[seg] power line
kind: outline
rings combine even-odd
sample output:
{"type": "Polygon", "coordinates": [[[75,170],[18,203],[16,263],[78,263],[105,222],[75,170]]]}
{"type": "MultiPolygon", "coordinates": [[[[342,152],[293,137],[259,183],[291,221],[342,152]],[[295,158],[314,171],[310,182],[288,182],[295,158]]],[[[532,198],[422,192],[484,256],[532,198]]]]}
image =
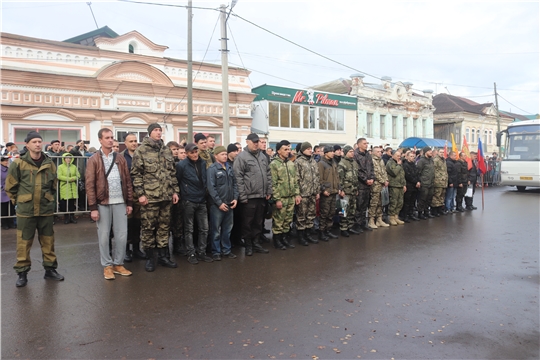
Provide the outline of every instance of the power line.
{"type": "MultiPolygon", "coordinates": [[[[189,8],[189,6],[185,5],[178,5],[170,4],[156,3],[128,0],[117,0],[117,1],[129,3],[140,4],[150,5],[163,6],[170,7],[189,8]]],[[[197,7],[191,6],[192,9],[213,10],[218,12],[219,8],[197,7]]]]}
{"type": "Polygon", "coordinates": [[[509,104],[522,111],[526,114],[534,114],[531,112],[527,112],[529,111],[524,110],[513,104],[506,99],[499,93],[497,91],[497,95],[507,102],[509,104]]]}

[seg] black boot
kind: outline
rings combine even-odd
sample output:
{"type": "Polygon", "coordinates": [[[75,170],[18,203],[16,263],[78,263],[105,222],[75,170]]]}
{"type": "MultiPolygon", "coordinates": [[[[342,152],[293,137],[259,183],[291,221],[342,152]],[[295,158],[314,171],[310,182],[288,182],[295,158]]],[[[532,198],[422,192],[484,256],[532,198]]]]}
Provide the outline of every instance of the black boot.
{"type": "Polygon", "coordinates": [[[173,254],[175,254],[177,255],[181,253],[181,238],[179,237],[173,237],[173,254]]]}
{"type": "Polygon", "coordinates": [[[280,239],[282,235],[283,234],[273,234],[273,244],[276,249],[282,250],[286,250],[286,247],[281,243],[280,239]]]}
{"type": "Polygon", "coordinates": [[[156,266],[156,258],[155,249],[153,248],[148,248],[144,250],[146,251],[147,259],[145,266],[145,270],[148,272],[152,272],[155,270],[156,266]]]}
{"type": "Polygon", "coordinates": [[[340,236],[346,237],[350,237],[350,235],[348,231],[346,230],[341,230],[340,234],[342,235],[340,236]]]}
{"type": "Polygon", "coordinates": [[[76,224],[77,223],[77,219],[76,221],[74,214],[70,214],[69,217],[69,222],[72,223],[76,224]]]}
{"type": "Polygon", "coordinates": [[[305,238],[305,230],[297,230],[298,234],[298,243],[303,246],[308,246],[309,244],[305,238]]]}
{"type": "Polygon", "coordinates": [[[309,243],[316,244],[319,242],[316,238],[312,236],[312,229],[306,229],[303,234],[304,236],[304,240],[308,242],[309,243]]]}
{"type": "Polygon", "coordinates": [[[283,233],[281,239],[281,243],[287,247],[288,248],[295,248],[295,245],[292,244],[292,239],[289,238],[291,237],[290,233],[283,233]]]}
{"type": "Polygon", "coordinates": [[[18,278],[16,282],[16,287],[23,287],[27,285],[27,272],[19,272],[18,274],[18,278]]]}
{"type": "Polygon", "coordinates": [[[326,235],[324,231],[320,230],[319,231],[319,240],[326,242],[330,241],[329,240],[329,237],[326,235]]]}
{"type": "Polygon", "coordinates": [[[409,216],[405,216],[405,217],[399,219],[406,223],[410,223],[410,221],[408,217],[409,216]]]}
{"type": "Polygon", "coordinates": [[[54,269],[50,270],[46,270],[45,272],[44,279],[49,279],[58,281],[62,281],[64,280],[64,276],[61,275],[54,269]]]}
{"type": "Polygon", "coordinates": [[[325,231],[326,236],[332,239],[338,239],[338,236],[333,234],[330,230],[326,230],[326,233],[325,231]]]}
{"type": "Polygon", "coordinates": [[[147,259],[147,255],[143,252],[140,249],[140,241],[138,241],[132,244],[133,252],[133,257],[139,259],[147,259]]]}
{"type": "Polygon", "coordinates": [[[363,225],[360,226],[363,231],[373,231],[373,229],[368,226],[367,221],[361,224],[363,225]]]}
{"type": "Polygon", "coordinates": [[[432,218],[436,217],[431,213],[431,210],[426,210],[425,215],[427,218],[432,218]]]}
{"type": "Polygon", "coordinates": [[[248,256],[252,256],[253,254],[253,245],[251,240],[249,239],[244,239],[245,241],[245,255],[248,256]]]}
{"type": "Polygon", "coordinates": [[[64,217],[64,224],[68,224],[70,223],[70,219],[68,214],[65,214],[64,217]]]}
{"type": "MultiPolygon", "coordinates": [[[[266,254],[270,251],[264,248],[263,248],[259,241],[259,239],[252,241],[253,247],[253,251],[257,253],[261,253],[266,254]]],[[[283,237],[283,234],[282,235],[283,237]]]]}
{"type": "Polygon", "coordinates": [[[130,249],[130,245],[128,244],[126,244],[126,250],[124,260],[124,262],[128,262],[128,263],[132,262],[133,258],[132,257],[132,251],[130,249]]]}
{"type": "Polygon", "coordinates": [[[171,260],[170,258],[170,254],[168,246],[167,246],[163,248],[158,248],[158,264],[169,268],[177,268],[177,263],[171,260]]]}
{"type": "Polygon", "coordinates": [[[424,214],[424,212],[420,212],[419,210],[418,217],[418,218],[422,220],[426,220],[427,218],[424,214]]]}
{"type": "Polygon", "coordinates": [[[440,213],[439,207],[433,207],[432,210],[433,215],[436,217],[440,217],[441,214],[440,213]]]}

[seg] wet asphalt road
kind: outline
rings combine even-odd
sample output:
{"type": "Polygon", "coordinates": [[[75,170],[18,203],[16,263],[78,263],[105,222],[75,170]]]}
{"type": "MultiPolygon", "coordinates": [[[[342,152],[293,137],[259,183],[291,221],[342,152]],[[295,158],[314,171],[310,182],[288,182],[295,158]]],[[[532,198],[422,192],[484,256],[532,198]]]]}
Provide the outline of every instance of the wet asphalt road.
{"type": "MultiPolygon", "coordinates": [[[[12,269],[15,257],[15,230],[4,231],[1,236],[2,312],[1,358],[199,358],[242,359],[256,358],[347,359],[539,359],[539,228],[540,190],[519,193],[509,188],[490,188],[485,191],[485,209],[388,228],[361,235],[284,251],[270,250],[270,254],[245,258],[241,249],[235,249],[239,259],[193,265],[178,256],[179,269],[158,268],[154,273],[145,273],[143,260],[126,265],[135,275],[110,281],[103,280],[94,224],[83,218],[75,225],[55,224],[59,272],[67,278],[60,283],[43,280],[40,252],[36,241],[32,251],[33,266],[26,288],[15,288],[16,276],[12,269]]],[[[477,192],[474,203],[480,208],[480,196],[477,192]]]]}

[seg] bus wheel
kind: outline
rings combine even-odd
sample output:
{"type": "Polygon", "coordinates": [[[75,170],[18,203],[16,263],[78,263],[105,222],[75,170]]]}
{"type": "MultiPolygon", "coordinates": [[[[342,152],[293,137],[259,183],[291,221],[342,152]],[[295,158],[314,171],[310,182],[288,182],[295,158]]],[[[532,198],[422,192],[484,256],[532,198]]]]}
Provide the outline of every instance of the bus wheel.
{"type": "Polygon", "coordinates": [[[524,192],[526,188],[526,186],[517,186],[517,190],[520,192],[524,192]]]}

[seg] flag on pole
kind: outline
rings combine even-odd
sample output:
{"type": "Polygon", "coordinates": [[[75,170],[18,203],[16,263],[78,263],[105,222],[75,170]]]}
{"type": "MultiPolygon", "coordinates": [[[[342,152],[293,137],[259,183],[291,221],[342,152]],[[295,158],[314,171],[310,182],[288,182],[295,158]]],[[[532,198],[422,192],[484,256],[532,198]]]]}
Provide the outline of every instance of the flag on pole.
{"type": "Polygon", "coordinates": [[[451,137],[452,147],[452,151],[456,152],[457,153],[458,153],[458,149],[456,144],[455,142],[454,135],[452,132],[451,137]]]}
{"type": "Polygon", "coordinates": [[[468,165],[468,169],[469,171],[472,167],[473,166],[471,157],[470,153],[466,139],[465,135],[463,138],[462,152],[465,154],[466,158],[466,161],[468,165]]]}
{"type": "Polygon", "coordinates": [[[445,141],[444,150],[444,158],[446,159],[448,156],[447,141],[445,141]]]}
{"type": "Polygon", "coordinates": [[[483,174],[487,172],[482,146],[482,142],[480,138],[478,140],[478,170],[479,170],[481,174],[483,174]]]}

